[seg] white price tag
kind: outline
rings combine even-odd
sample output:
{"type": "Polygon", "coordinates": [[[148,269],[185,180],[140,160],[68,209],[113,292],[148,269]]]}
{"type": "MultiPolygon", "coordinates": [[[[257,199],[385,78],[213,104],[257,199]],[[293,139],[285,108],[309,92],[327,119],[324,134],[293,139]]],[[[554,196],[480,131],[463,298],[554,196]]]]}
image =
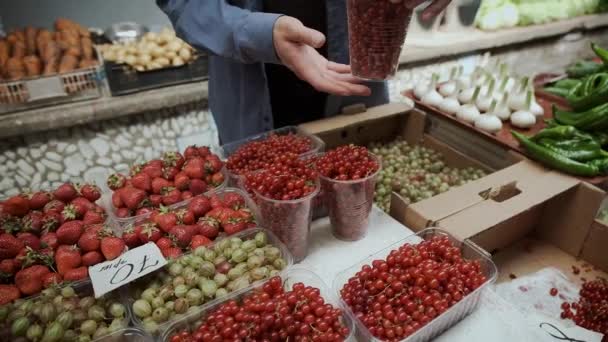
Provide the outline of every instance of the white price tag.
{"type": "Polygon", "coordinates": [[[89,273],[93,286],[95,297],[98,298],[103,295],[131,282],[166,265],[167,262],[157,245],[153,243],[148,243],[144,245],[128,251],[116,259],[102,263],[89,267],[89,273]]]}

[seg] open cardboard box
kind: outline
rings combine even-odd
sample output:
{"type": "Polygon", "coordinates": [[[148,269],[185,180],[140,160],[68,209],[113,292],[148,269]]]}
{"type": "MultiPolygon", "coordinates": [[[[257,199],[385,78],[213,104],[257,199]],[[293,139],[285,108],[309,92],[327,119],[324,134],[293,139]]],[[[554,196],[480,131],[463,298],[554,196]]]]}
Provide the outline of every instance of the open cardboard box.
{"type": "Polygon", "coordinates": [[[582,269],[576,280],[580,281],[580,276],[590,280],[600,273],[584,263],[584,260],[608,272],[608,229],[597,224],[595,217],[606,194],[598,188],[575,178],[543,168],[532,162],[525,160],[514,165],[424,201],[403,207],[398,200],[392,205],[391,215],[415,231],[434,226],[442,228],[462,239],[469,239],[494,255],[500,274],[499,281],[531,273],[550,266],[560,269],[566,274],[573,274],[572,265],[582,269]]]}
{"type": "MultiPolygon", "coordinates": [[[[327,150],[341,145],[348,144],[366,145],[375,141],[389,141],[398,136],[404,137],[407,142],[413,145],[419,145],[433,149],[443,154],[444,160],[448,166],[461,168],[472,167],[480,168],[488,172],[498,169],[493,163],[487,163],[481,159],[475,158],[463,153],[428,134],[430,123],[425,113],[400,103],[390,103],[385,105],[369,108],[362,113],[350,115],[343,115],[307,123],[298,126],[308,133],[317,135],[325,142],[327,150]]],[[[505,166],[517,162],[521,156],[504,149],[495,153],[501,154],[505,166]]]]}

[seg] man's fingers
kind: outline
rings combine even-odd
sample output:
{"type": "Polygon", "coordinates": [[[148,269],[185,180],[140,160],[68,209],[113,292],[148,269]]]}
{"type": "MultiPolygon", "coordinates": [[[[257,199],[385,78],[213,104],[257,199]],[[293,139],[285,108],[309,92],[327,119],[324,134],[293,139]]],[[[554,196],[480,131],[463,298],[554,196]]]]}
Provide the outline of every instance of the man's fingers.
{"type": "Polygon", "coordinates": [[[451,1],[452,0],[435,0],[423,11],[422,15],[422,19],[426,21],[431,19],[435,17],[441,13],[448,5],[451,1]]]}
{"type": "Polygon", "coordinates": [[[305,26],[300,22],[294,20],[288,27],[288,32],[287,39],[294,42],[305,44],[311,46],[315,48],[321,48],[325,43],[325,36],[320,32],[309,28],[305,26]]]}
{"type": "Polygon", "coordinates": [[[338,73],[351,73],[351,67],[348,65],[333,62],[329,61],[327,67],[328,69],[334,71],[338,73]]]}
{"type": "Polygon", "coordinates": [[[339,73],[332,71],[328,71],[330,77],[334,78],[341,81],[351,83],[358,84],[363,82],[363,80],[352,75],[353,74],[347,73],[339,73]]]}

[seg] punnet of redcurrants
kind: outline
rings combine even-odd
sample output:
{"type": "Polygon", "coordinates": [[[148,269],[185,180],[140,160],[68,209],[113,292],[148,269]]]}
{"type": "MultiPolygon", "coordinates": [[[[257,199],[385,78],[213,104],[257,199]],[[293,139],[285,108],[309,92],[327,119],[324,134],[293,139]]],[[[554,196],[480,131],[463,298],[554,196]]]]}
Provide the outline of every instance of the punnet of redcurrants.
{"type": "Polygon", "coordinates": [[[284,135],[271,134],[263,139],[250,141],[244,144],[228,157],[226,164],[227,169],[231,172],[237,174],[242,174],[267,168],[271,166],[283,155],[289,153],[300,155],[313,150],[313,141],[308,137],[291,133],[284,135]]]}
{"type": "Polygon", "coordinates": [[[305,197],[315,191],[318,174],[306,161],[299,159],[297,154],[291,153],[286,153],[276,159],[274,163],[262,171],[252,173],[248,173],[245,177],[245,188],[255,196],[256,192],[261,195],[268,198],[278,200],[292,200],[305,197]]]}
{"type": "Polygon", "coordinates": [[[320,174],[328,178],[343,181],[356,180],[363,179],[373,174],[378,170],[380,165],[370,154],[366,147],[358,146],[352,144],[338,147],[326,153],[316,161],[316,167],[320,174]]]}
{"type": "Polygon", "coordinates": [[[408,337],[456,304],[487,281],[479,260],[467,260],[463,258],[460,249],[454,246],[446,236],[436,235],[415,245],[407,243],[397,249],[391,251],[386,260],[374,260],[371,265],[364,265],[343,287],[340,293],[342,298],[373,336],[385,341],[396,341],[408,337]]]}
{"type": "Polygon", "coordinates": [[[262,288],[247,296],[241,301],[231,300],[221,305],[217,310],[210,314],[201,322],[197,323],[192,331],[185,331],[177,332],[171,336],[170,342],[212,341],[344,341],[349,334],[349,330],[344,324],[341,310],[326,302],[320,293],[319,289],[300,283],[294,284],[291,290],[285,290],[280,277],[272,277],[262,288]]]}
{"type": "Polygon", "coordinates": [[[382,160],[382,168],[378,175],[374,202],[387,213],[390,209],[391,193],[396,192],[409,203],[415,203],[447,191],[454,187],[459,186],[487,175],[485,171],[471,167],[465,168],[455,168],[447,165],[442,154],[429,148],[409,145],[403,138],[399,137],[388,143],[372,143],[369,147],[371,152],[382,160]]]}
{"type": "Polygon", "coordinates": [[[579,292],[579,301],[570,303],[564,301],[561,306],[562,310],[561,319],[570,319],[577,325],[587,329],[592,330],[608,336],[608,281],[605,279],[597,279],[592,281],[588,281],[583,284],[579,292]]]}

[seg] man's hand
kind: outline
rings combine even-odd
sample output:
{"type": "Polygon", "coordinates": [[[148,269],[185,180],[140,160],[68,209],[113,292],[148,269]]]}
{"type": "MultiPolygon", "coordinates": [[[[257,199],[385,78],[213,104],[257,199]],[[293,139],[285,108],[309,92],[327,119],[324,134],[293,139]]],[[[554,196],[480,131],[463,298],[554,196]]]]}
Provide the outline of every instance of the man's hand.
{"type": "MultiPolygon", "coordinates": [[[[422,13],[422,20],[428,20],[440,14],[449,4],[452,0],[434,0],[422,13]]],[[[395,3],[404,2],[406,7],[413,10],[413,9],[427,0],[389,0],[390,2],[395,3]]]]}
{"type": "Polygon", "coordinates": [[[318,91],[343,96],[361,95],[366,97],[372,93],[369,88],[360,84],[358,79],[351,75],[350,66],[336,63],[329,61],[315,50],[325,44],[325,37],[322,33],[306,27],[297,19],[287,16],[282,16],[275,22],[273,34],[274,46],[277,54],[282,63],[291,70],[301,79],[309,83],[318,91]]]}

